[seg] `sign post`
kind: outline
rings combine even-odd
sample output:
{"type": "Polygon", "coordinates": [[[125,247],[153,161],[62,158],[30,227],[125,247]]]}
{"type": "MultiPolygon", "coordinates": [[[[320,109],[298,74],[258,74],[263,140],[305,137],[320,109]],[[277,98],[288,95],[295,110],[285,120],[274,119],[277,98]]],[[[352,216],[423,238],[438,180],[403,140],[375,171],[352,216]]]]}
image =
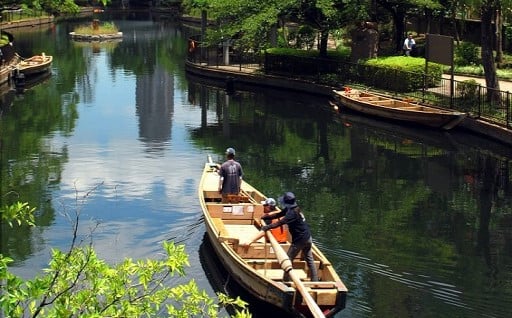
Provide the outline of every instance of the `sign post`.
{"type": "MultiPolygon", "coordinates": [[[[451,76],[450,83],[450,108],[454,107],[453,106],[454,88],[454,64],[453,60],[454,54],[454,42],[453,37],[449,36],[438,35],[432,34],[426,34],[426,48],[425,57],[426,61],[425,66],[425,75],[428,76],[428,62],[430,61],[441,64],[450,66],[450,72],[451,76]]],[[[424,87],[426,90],[427,83],[424,83],[424,87]]]]}

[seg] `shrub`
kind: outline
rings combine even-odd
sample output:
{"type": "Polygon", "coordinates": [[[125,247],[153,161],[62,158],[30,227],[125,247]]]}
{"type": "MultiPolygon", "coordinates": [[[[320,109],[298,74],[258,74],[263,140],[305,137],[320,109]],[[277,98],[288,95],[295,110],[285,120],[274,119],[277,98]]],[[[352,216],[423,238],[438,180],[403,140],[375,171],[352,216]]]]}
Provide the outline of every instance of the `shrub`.
{"type": "Polygon", "coordinates": [[[310,51],[313,47],[315,42],[315,31],[312,27],[307,25],[302,25],[297,32],[296,42],[296,46],[298,49],[305,48],[310,51]]]}
{"type": "Polygon", "coordinates": [[[472,65],[476,65],[481,64],[478,47],[474,44],[469,42],[463,42],[455,47],[455,53],[454,64],[459,66],[472,65]]]}
{"type": "MultiPolygon", "coordinates": [[[[423,76],[425,73],[425,59],[412,57],[400,56],[385,57],[368,60],[362,63],[368,67],[362,75],[362,80],[366,83],[384,89],[391,89],[402,92],[411,91],[421,88],[425,85],[423,76]]],[[[426,86],[430,87],[435,86],[440,82],[443,71],[443,66],[436,63],[428,63],[428,70],[426,86]]]]}
{"type": "Polygon", "coordinates": [[[462,106],[467,106],[471,107],[473,105],[478,103],[479,99],[479,85],[477,81],[473,79],[469,79],[471,80],[466,80],[462,82],[457,82],[456,92],[460,97],[462,106]]]}

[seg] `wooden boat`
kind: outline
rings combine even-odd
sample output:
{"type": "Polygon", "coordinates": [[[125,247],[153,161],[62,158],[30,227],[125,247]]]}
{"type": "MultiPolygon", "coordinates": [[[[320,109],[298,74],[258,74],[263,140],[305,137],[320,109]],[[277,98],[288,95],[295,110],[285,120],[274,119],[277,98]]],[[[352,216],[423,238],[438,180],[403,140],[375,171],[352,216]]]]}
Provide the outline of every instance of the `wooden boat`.
{"type": "Polygon", "coordinates": [[[12,78],[12,74],[13,70],[19,62],[19,58],[15,55],[10,61],[5,63],[5,64],[0,65],[0,85],[7,83],[9,83],[12,78]]]}
{"type": "Polygon", "coordinates": [[[40,55],[36,55],[29,58],[23,59],[15,66],[15,71],[25,76],[29,76],[46,72],[50,71],[51,65],[53,60],[53,56],[43,53],[40,55]]]}
{"type": "Polygon", "coordinates": [[[334,90],[334,98],[340,107],[346,107],[355,111],[374,116],[416,124],[420,124],[425,126],[447,130],[452,129],[464,120],[466,114],[458,111],[446,110],[434,107],[414,103],[410,100],[401,100],[372,93],[348,88],[348,87],[343,90],[334,90]]]}
{"type": "Polygon", "coordinates": [[[289,261],[286,252],[291,243],[277,243],[270,230],[266,232],[269,243],[263,237],[249,246],[240,246],[239,241],[245,241],[259,231],[260,225],[260,219],[263,214],[263,206],[261,202],[267,198],[244,180],[241,194],[232,198],[231,203],[222,203],[222,198],[218,191],[219,176],[218,171],[220,166],[209,159],[204,168],[198,191],[200,202],[203,212],[206,230],[214,250],[225,268],[240,286],[259,299],[276,306],[291,314],[306,317],[331,317],[345,307],[347,289],[341,280],[330,262],[317,247],[313,244],[313,253],[320,281],[316,282],[310,281],[309,275],[305,261],[298,258],[289,261]],[[292,281],[288,282],[283,281],[284,270],[289,271],[292,281]]]}

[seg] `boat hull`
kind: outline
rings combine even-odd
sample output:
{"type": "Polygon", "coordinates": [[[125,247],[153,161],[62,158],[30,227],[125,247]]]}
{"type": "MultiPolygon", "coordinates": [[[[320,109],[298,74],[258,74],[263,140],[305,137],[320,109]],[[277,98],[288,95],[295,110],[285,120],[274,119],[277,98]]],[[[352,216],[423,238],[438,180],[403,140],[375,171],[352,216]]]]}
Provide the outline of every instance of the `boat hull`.
{"type": "MultiPolygon", "coordinates": [[[[235,203],[222,203],[220,195],[217,190],[218,182],[218,165],[206,163],[199,187],[199,196],[203,212],[206,231],[214,251],[225,269],[236,282],[255,297],[294,315],[309,317],[309,310],[300,292],[295,288],[294,283],[282,282],[283,271],[271,245],[262,238],[248,247],[239,246],[240,240],[246,240],[259,231],[259,221],[263,213],[263,207],[261,203],[266,197],[260,192],[244,181],[242,185],[242,200],[235,203]]],[[[308,286],[309,291],[326,317],[330,317],[345,307],[347,289],[323,254],[314,246],[313,250],[315,259],[323,282],[309,282],[307,276],[305,262],[300,259],[293,260],[293,271],[302,274],[304,284],[308,286]]],[[[291,244],[287,243],[280,245],[284,250],[291,244]]]]}
{"type": "Polygon", "coordinates": [[[357,90],[348,90],[340,91],[334,90],[334,98],[341,107],[345,107],[352,110],[369,115],[388,119],[398,121],[416,124],[433,128],[448,130],[454,128],[464,120],[467,115],[461,112],[446,110],[428,106],[422,105],[408,101],[395,99],[357,90]]]}
{"type": "Polygon", "coordinates": [[[19,74],[23,74],[25,77],[28,76],[38,75],[46,72],[50,72],[53,59],[53,57],[48,55],[38,55],[27,59],[21,60],[16,66],[16,70],[19,74]]]}

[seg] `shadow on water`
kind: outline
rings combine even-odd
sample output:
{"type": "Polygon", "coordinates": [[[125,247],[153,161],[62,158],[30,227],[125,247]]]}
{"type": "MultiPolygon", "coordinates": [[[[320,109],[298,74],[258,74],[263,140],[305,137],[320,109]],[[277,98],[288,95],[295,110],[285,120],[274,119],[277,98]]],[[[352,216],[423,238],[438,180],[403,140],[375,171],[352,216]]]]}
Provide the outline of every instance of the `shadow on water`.
{"type": "MultiPolygon", "coordinates": [[[[271,317],[293,317],[276,307],[260,300],[248,293],[230,277],[229,273],[225,270],[216,254],[215,254],[209,238],[205,232],[205,234],[199,248],[199,256],[202,267],[209,282],[216,293],[221,292],[233,298],[239,297],[249,304],[249,310],[254,318],[271,317]]],[[[227,308],[228,313],[231,315],[235,314],[234,308],[227,308]]]]}
{"type": "Polygon", "coordinates": [[[51,77],[51,72],[44,72],[44,73],[34,76],[29,77],[19,81],[7,82],[0,85],[0,118],[3,114],[8,112],[13,103],[16,98],[21,99],[23,98],[23,94],[28,90],[38,85],[47,81],[51,77]]]}

